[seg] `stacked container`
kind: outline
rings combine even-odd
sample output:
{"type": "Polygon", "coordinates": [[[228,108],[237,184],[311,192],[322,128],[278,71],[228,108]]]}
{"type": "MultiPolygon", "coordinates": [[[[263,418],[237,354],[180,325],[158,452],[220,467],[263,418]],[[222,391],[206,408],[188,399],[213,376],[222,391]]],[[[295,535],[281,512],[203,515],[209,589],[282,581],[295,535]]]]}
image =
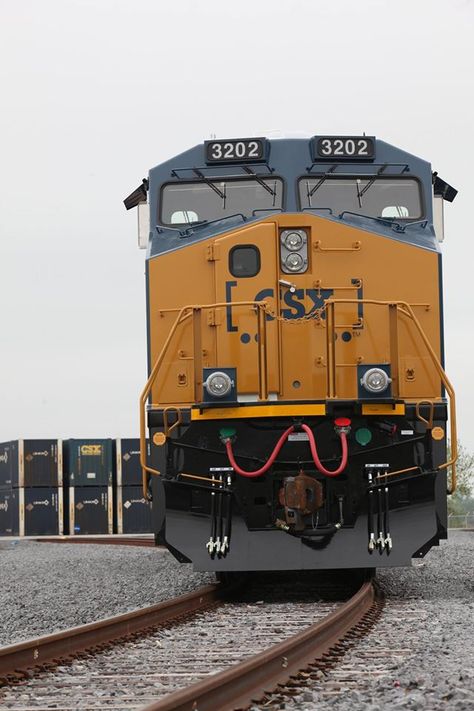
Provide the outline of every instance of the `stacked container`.
{"type": "Polygon", "coordinates": [[[113,527],[113,439],[69,439],[65,444],[65,470],[68,486],[68,529],[69,535],[98,534],[112,534],[113,527]]]}
{"type": "Polygon", "coordinates": [[[151,502],[144,497],[142,487],[142,472],[140,464],[140,444],[139,439],[116,439],[116,471],[117,475],[116,484],[116,532],[120,534],[139,533],[146,533],[151,532],[151,502]]]}
{"type": "Polygon", "coordinates": [[[0,535],[34,536],[39,535],[63,535],[63,481],[62,444],[61,440],[26,440],[20,439],[0,444],[0,535]]]}

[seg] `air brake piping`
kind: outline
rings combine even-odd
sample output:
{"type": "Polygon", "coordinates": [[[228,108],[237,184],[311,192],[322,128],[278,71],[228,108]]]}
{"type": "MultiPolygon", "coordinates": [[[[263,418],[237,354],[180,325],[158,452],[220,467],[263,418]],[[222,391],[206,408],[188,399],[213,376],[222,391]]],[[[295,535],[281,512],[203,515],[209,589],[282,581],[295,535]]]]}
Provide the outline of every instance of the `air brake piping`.
{"type": "MultiPolygon", "coordinates": [[[[315,439],[312,431],[309,426],[304,424],[298,425],[308,436],[309,443],[313,460],[318,471],[325,476],[330,477],[335,477],[342,473],[347,466],[348,454],[347,435],[350,430],[350,420],[346,418],[339,418],[335,420],[335,430],[339,436],[341,441],[342,453],[340,465],[333,471],[326,469],[322,464],[319,458],[315,439]]],[[[229,461],[235,472],[244,477],[249,478],[255,478],[260,476],[270,469],[281,449],[291,433],[295,431],[295,427],[291,426],[281,435],[272,453],[266,463],[260,468],[254,471],[247,471],[240,468],[236,461],[233,453],[231,437],[223,437],[222,440],[225,445],[229,461]]]]}

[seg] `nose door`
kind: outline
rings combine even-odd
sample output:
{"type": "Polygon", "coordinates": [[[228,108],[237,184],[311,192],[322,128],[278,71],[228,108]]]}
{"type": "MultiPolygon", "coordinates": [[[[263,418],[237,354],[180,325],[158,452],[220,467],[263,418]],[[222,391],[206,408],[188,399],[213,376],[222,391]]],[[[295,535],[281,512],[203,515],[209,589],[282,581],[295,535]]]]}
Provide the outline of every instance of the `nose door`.
{"type": "MultiPolygon", "coordinates": [[[[235,367],[237,371],[237,387],[239,399],[243,401],[257,400],[259,388],[258,373],[258,341],[256,308],[249,306],[239,306],[238,302],[253,301],[266,301],[273,315],[277,312],[277,231],[275,223],[260,223],[215,240],[213,251],[213,258],[215,266],[215,283],[216,303],[226,302],[232,304],[220,310],[216,322],[216,340],[217,362],[220,367],[235,367]]],[[[266,317],[267,368],[269,397],[280,391],[280,352],[278,320],[269,313],[266,317]]]]}

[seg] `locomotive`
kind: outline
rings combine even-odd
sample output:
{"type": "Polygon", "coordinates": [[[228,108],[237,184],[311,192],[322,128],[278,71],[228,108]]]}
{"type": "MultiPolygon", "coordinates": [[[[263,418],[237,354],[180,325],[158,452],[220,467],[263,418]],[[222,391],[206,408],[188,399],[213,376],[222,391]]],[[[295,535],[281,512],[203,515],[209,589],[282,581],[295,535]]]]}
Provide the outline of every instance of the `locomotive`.
{"type": "Polygon", "coordinates": [[[431,169],[430,163],[372,136],[314,136],[306,138],[269,139],[264,137],[206,141],[151,169],[141,185],[124,201],[127,209],[138,208],[139,244],[147,249],[146,272],[149,377],[140,399],[141,459],[145,494],[152,499],[156,542],[165,544],[179,561],[193,563],[195,569],[224,575],[240,571],[368,568],[410,565],[413,557],[421,557],[447,535],[447,495],[455,489],[456,427],[454,391],[444,369],[441,241],[444,236],[444,202],[452,202],[458,192],[431,169]]]}

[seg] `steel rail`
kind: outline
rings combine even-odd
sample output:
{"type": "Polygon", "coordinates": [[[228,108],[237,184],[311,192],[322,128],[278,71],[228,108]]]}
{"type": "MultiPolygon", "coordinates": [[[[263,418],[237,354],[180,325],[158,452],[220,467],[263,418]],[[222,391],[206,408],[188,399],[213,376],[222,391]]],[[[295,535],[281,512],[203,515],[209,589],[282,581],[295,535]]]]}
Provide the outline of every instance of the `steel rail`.
{"type": "Polygon", "coordinates": [[[143,707],[141,711],[215,711],[232,711],[237,708],[246,708],[279,685],[286,683],[290,678],[315,661],[325,656],[349,632],[359,624],[376,602],[375,589],[371,581],[366,581],[352,598],[323,620],[307,628],[302,632],[226,670],[209,676],[205,679],[184,689],[170,694],[162,700],[143,707]]]}
{"type": "Polygon", "coordinates": [[[98,545],[120,545],[142,547],[164,547],[162,546],[155,546],[155,542],[154,537],[127,536],[123,536],[119,534],[113,534],[109,536],[95,536],[93,535],[85,537],[69,536],[53,537],[49,536],[41,537],[36,537],[30,540],[41,543],[93,544],[98,545]]]}
{"type": "Polygon", "coordinates": [[[0,648],[0,677],[16,674],[28,669],[69,657],[97,646],[105,644],[158,625],[166,623],[207,608],[220,600],[226,588],[219,584],[201,587],[197,590],[157,604],[152,606],[58,632],[0,648]]]}

